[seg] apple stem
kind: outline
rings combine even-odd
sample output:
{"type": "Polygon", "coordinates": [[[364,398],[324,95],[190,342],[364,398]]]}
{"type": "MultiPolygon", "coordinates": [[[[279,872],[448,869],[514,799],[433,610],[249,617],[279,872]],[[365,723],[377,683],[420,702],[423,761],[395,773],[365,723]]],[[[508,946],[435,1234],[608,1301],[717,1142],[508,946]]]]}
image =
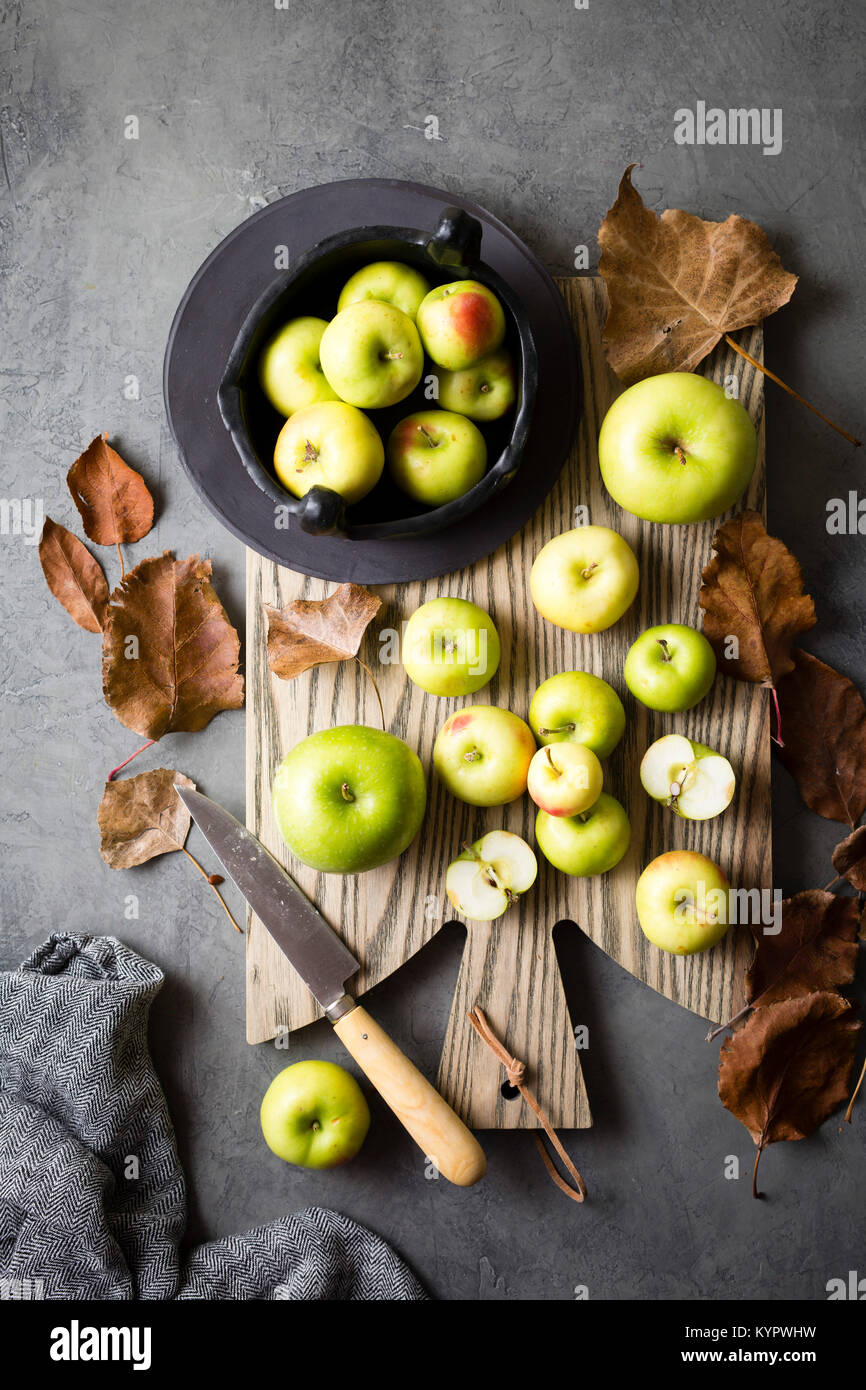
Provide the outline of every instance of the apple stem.
{"type": "Polygon", "coordinates": [[[481,754],[476,748],[464,754],[464,760],[468,762],[473,762],[477,761],[481,758],[481,754]]]}
{"type": "Polygon", "coordinates": [[[686,455],[683,449],[680,445],[674,445],[674,451],[679,460],[680,464],[685,467],[687,460],[686,455]]]}
{"type": "Polygon", "coordinates": [[[670,654],[667,642],[665,639],[657,639],[659,645],[662,649],[662,656],[664,661],[669,662],[672,658],[670,654]]]}
{"type": "Polygon", "coordinates": [[[711,1042],[721,1033],[733,1027],[733,1025],[748,1013],[752,1007],[751,1003],[747,1003],[741,1010],[725,1023],[718,1026],[710,1031],[706,1036],[705,1042],[711,1042]]]}
{"type": "Polygon", "coordinates": [[[556,776],[562,776],[561,770],[557,768],[553,760],[550,746],[549,745],[545,748],[547,760],[551,768],[554,772],[556,776]]]}
{"type": "Polygon", "coordinates": [[[764,375],[768,377],[795,399],[801,403],[825,423],[856,447],[861,447],[862,441],[843,429],[812,405],[796,391],[790,387],[770,370],[754,358],[728,334],[724,334],[725,343],[764,375]]]}
{"type": "Polygon", "coordinates": [[[598,566],[598,562],[592,562],[591,564],[581,571],[581,576],[586,580],[588,580],[598,566]]]}
{"type": "Polygon", "coordinates": [[[348,803],[353,803],[356,799],[346,782],[341,783],[341,797],[348,803]]]}
{"type": "Polygon", "coordinates": [[[385,361],[402,359],[404,353],[397,351],[387,352],[381,355],[381,360],[385,361]]]}
{"type": "Polygon", "coordinates": [[[758,1147],[753,1172],[752,1194],[754,1199],[759,1199],[763,1197],[762,1193],[757,1190],[757,1179],[758,1167],[763,1150],[763,1145],[758,1147]]]}
{"type": "Polygon", "coordinates": [[[228,906],[219,891],[218,885],[211,880],[218,879],[220,883],[224,881],[219,875],[209,875],[203,867],[185,847],[181,846],[182,851],[188,859],[205,879],[217,897],[224,911],[235,929],[239,934],[243,935],[243,931],[234,918],[228,906]]]}
{"type": "Polygon", "coordinates": [[[429,447],[433,448],[438,447],[438,441],[436,441],[424,425],[419,425],[419,431],[425,438],[429,447]]]}
{"type": "Polygon", "coordinates": [[[573,732],[575,728],[574,722],[555,728],[551,728],[539,727],[539,736],[546,737],[557,734],[573,732]]]}
{"type": "Polygon", "coordinates": [[[381,695],[379,691],[377,683],[369,666],[356,655],[354,659],[357,663],[366,673],[370,680],[374,690],[378,704],[383,732],[386,731],[384,711],[381,695]]]}
{"type": "Polygon", "coordinates": [[[866,1060],[864,1060],[864,1064],[854,1090],[850,1098],[849,1103],[844,1118],[846,1122],[851,1123],[852,1112],[855,1101],[866,1076],[866,1060]]]}
{"type": "Polygon", "coordinates": [[[118,772],[122,770],[129,763],[142,752],[154,744],[156,740],[150,739],[120,764],[109,772],[107,779],[109,782],[113,781],[118,772]]]}
{"type": "Polygon", "coordinates": [[[775,686],[771,686],[771,695],[775,708],[777,724],[777,734],[773,736],[776,743],[780,748],[785,746],[782,735],[781,712],[777,692],[775,686]]]}

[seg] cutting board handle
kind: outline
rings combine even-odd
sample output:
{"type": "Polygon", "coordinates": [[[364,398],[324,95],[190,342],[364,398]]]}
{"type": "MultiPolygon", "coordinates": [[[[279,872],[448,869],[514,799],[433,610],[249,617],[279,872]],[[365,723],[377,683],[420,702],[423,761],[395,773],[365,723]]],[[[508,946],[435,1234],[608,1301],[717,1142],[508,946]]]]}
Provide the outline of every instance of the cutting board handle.
{"type": "Polygon", "coordinates": [[[343,1044],[415,1141],[441,1174],[457,1186],[471,1186],[482,1178],[486,1170],[486,1159],[481,1146],[451,1107],[362,1006],[358,1005],[336,1021],[334,1029],[343,1044]]]}

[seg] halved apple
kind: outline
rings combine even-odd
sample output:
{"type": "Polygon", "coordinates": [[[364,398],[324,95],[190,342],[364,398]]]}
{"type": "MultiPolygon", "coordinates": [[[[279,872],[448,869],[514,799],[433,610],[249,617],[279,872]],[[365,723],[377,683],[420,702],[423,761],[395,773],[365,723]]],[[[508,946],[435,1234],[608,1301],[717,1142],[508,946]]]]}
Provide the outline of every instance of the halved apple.
{"type": "Polygon", "coordinates": [[[704,745],[690,740],[683,735],[671,734],[656,740],[645,753],[640,768],[640,780],[649,796],[672,809],[683,818],[693,820],[707,820],[723,812],[732,800],[737,782],[730,761],[704,745]]]}
{"type": "Polygon", "coordinates": [[[501,916],[512,903],[532,886],[537,876],[537,861],[534,852],[522,838],[511,832],[500,830],[487,833],[467,849],[449,866],[446,876],[446,892],[451,903],[462,916],[474,921],[491,921],[501,916]]]}

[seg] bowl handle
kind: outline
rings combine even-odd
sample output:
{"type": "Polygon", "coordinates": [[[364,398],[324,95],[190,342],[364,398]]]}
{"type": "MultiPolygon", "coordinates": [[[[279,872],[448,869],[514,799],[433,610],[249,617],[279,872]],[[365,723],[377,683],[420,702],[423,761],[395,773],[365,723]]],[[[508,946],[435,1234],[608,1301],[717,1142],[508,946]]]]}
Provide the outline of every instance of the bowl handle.
{"type": "Polygon", "coordinates": [[[310,534],[319,535],[331,534],[344,529],[344,501],[340,494],[329,488],[314,485],[296,504],[288,504],[288,509],[295,512],[301,529],[310,534]]]}
{"type": "Polygon", "coordinates": [[[469,269],[479,261],[481,252],[482,227],[480,222],[461,209],[454,207],[446,207],[442,211],[437,229],[425,248],[432,260],[444,268],[469,269]]]}

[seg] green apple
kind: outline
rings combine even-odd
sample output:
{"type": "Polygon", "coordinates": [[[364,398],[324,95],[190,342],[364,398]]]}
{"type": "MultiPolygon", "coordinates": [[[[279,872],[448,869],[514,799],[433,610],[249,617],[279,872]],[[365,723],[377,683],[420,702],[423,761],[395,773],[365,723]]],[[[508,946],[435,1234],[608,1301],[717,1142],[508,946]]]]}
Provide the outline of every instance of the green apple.
{"type": "Polygon", "coordinates": [[[487,448],[484,438],[476,425],[461,415],[441,410],[431,409],[412,414],[397,424],[388,439],[386,455],[391,476],[399,488],[413,498],[429,506],[439,506],[463,496],[484,476],[487,462],[487,448]]]}
{"type": "Polygon", "coordinates": [[[502,348],[484,357],[474,365],[457,371],[442,371],[439,375],[439,404],[444,410],[456,412],[476,421],[487,422],[499,419],[514,406],[516,399],[516,374],[513,359],[507,349],[502,348]]]}
{"type": "Polygon", "coordinates": [[[402,401],[419,382],[423,368],[423,351],[416,326],[404,312],[392,305],[373,300],[363,300],[346,306],[328,325],[320,342],[320,359],[324,373],[330,385],[342,400],[362,409],[384,408],[402,401]]]}
{"type": "Polygon", "coordinates": [[[287,419],[281,430],[275,447],[274,466],[278,478],[293,496],[302,497],[314,486],[328,487],[339,493],[350,506],[369,492],[380,478],[384,465],[384,450],[380,436],[366,416],[359,410],[341,401],[326,401],[300,409],[287,419]]]}
{"type": "Polygon", "coordinates": [[[501,651],[498,632],[490,616],[481,608],[465,599],[441,597],[421,605],[410,618],[403,633],[402,658],[407,675],[421,689],[433,695],[447,697],[473,694],[487,684],[498,669],[501,651]]]}
{"type": "Polygon", "coordinates": [[[514,800],[526,791],[529,765],[536,750],[535,740],[529,727],[512,712],[491,706],[475,705],[456,712],[446,721],[436,738],[433,751],[433,764],[444,786],[458,799],[476,806],[500,805],[514,800]]]}
{"type": "Polygon", "coordinates": [[[581,744],[565,742],[546,746],[538,750],[530,764],[527,781],[529,795],[539,808],[552,816],[573,816],[589,809],[601,794],[603,779],[601,764],[595,753],[581,744]]]}
{"type": "Polygon", "coordinates": [[[260,1118],[263,1135],[268,1146],[277,1156],[294,1165],[315,1169],[333,1168],[351,1160],[361,1148],[370,1126],[370,1112],[362,1090],[353,1076],[338,1064],[309,1059],[283,1069],[270,1084],[262,1101],[260,1118]]]}
{"type": "Polygon", "coordinates": [[[599,439],[599,465],[607,489],[619,506],[645,520],[668,523],[692,523],[715,518],[732,506],[746,490],[753,475],[757,452],[757,435],[749,414],[737,400],[728,397],[721,386],[695,373],[667,373],[647,378],[630,387],[614,401],[603,422],[599,439]]]}
{"type": "Polygon", "coordinates": [[[322,372],[319,354],[320,341],[327,325],[327,320],[307,316],[294,319],[279,330],[270,340],[263,351],[259,363],[259,379],[263,390],[273,406],[283,415],[289,416],[298,410],[321,401],[334,401],[339,399],[322,372]]]}
{"type": "Polygon", "coordinates": [[[425,349],[436,364],[450,371],[460,371],[473,365],[496,350],[502,343],[505,333],[505,316],[499,300],[486,286],[470,278],[435,287],[426,296],[418,309],[417,324],[425,349]]]}
{"type": "Polygon", "coordinates": [[[426,806],[426,778],[417,754],[397,737],[365,725],[344,725],[322,730],[299,742],[283,760],[274,779],[273,802],[278,829],[290,849],[304,864],[323,872],[353,874],[372,869],[397,857],[412,843],[420,827],[426,806]]]}
{"type": "Polygon", "coordinates": [[[588,747],[600,758],[608,757],[623,736],[626,722],[625,710],[618,695],[606,681],[588,672],[568,671],[551,676],[538,687],[530,704],[528,720],[537,740],[543,745],[568,741],[588,747]]]}
{"type": "Polygon", "coordinates": [[[491,921],[501,916],[516,899],[532,886],[537,876],[537,860],[530,846],[520,837],[510,832],[500,830],[489,832],[462,853],[449,867],[446,874],[446,893],[452,904],[461,915],[472,921],[491,921]]]}
{"type": "Polygon", "coordinates": [[[365,266],[350,277],[341,291],[338,302],[338,312],[357,302],[373,300],[393,305],[414,321],[420,304],[430,289],[429,282],[415,269],[402,263],[391,261],[380,261],[365,266]]]}
{"type": "Polygon", "coordinates": [[[732,800],[736,784],[734,772],[728,760],[704,745],[676,733],[660,737],[647,750],[640,765],[640,778],[645,791],[655,800],[670,808],[681,817],[691,820],[707,820],[723,812],[732,800]]]}
{"type": "Polygon", "coordinates": [[[596,525],[587,525],[575,528],[556,537],[546,544],[535,559],[530,574],[530,589],[533,602],[541,615],[560,627],[580,633],[594,633],[608,628],[621,618],[635,599],[639,583],[639,570],[635,554],[625,540],[612,529],[596,525]]]}
{"type": "Polygon", "coordinates": [[[713,649],[702,633],[685,625],[667,624],[647,629],[633,644],[627,654],[624,667],[624,679],[630,692],[647,707],[661,712],[680,712],[692,708],[708,694],[716,675],[716,658],[713,649]]]}
{"type": "Polygon", "coordinates": [[[602,792],[594,804],[584,812],[570,817],[554,816],[540,809],[536,819],[536,840],[543,854],[554,867],[571,876],[586,877],[607,873],[623,858],[629,846],[631,831],[628,817],[622,805],[612,795],[602,792]]]}
{"type": "Polygon", "coordinates": [[[641,929],[652,944],[675,955],[693,954],[713,946],[726,934],[730,916],[730,887],[724,872],[713,862],[698,852],[679,850],[657,856],[642,872],[636,886],[636,908],[641,929]]]}

